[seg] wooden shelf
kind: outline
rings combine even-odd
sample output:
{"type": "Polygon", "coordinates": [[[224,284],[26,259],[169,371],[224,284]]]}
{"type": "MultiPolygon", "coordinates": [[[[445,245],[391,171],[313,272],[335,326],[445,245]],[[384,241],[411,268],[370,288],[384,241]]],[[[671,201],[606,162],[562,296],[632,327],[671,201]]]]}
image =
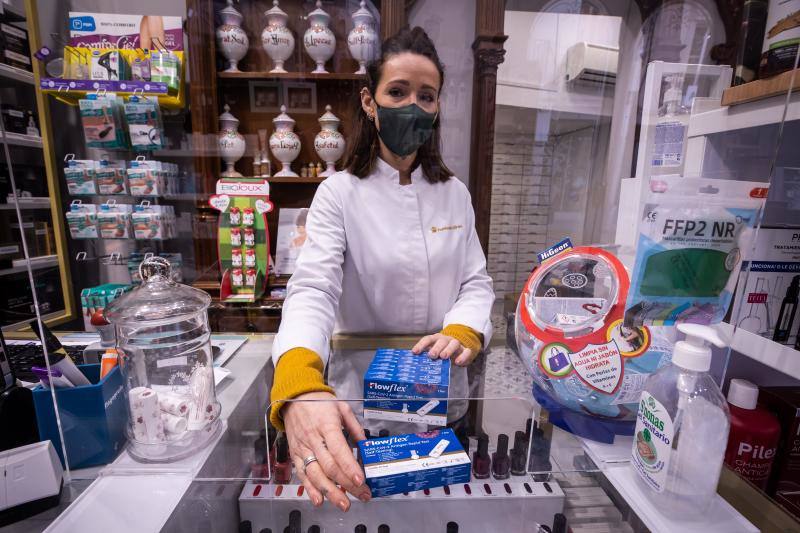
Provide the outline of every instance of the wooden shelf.
{"type": "MultiPolygon", "coordinates": [[[[41,137],[39,137],[11,132],[6,131],[5,136],[6,140],[9,145],[21,146],[37,148],[43,148],[43,142],[41,137]]],[[[0,136],[0,141],[3,139],[0,136]]]]}
{"type": "Polygon", "coordinates": [[[323,182],[327,178],[321,177],[313,177],[309,178],[297,177],[270,177],[266,180],[271,184],[287,184],[291,183],[306,184],[318,184],[323,182]]]}
{"type": "Polygon", "coordinates": [[[763,80],[758,80],[726,89],[723,93],[721,104],[724,106],[732,106],[783,94],[785,96],[788,91],[792,82],[794,76],[794,82],[792,90],[800,89],[800,69],[786,72],[763,80]]]}
{"type": "Polygon", "coordinates": [[[34,75],[32,72],[1,63],[0,64],[0,77],[30,84],[34,84],[34,75]]]}
{"type": "Polygon", "coordinates": [[[257,80],[268,80],[272,79],[277,80],[281,79],[298,80],[307,80],[311,79],[315,80],[344,81],[356,81],[365,80],[366,76],[362,74],[348,73],[327,73],[317,74],[310,72],[299,72],[273,73],[266,71],[253,71],[251,72],[219,72],[218,76],[222,79],[257,80]]]}

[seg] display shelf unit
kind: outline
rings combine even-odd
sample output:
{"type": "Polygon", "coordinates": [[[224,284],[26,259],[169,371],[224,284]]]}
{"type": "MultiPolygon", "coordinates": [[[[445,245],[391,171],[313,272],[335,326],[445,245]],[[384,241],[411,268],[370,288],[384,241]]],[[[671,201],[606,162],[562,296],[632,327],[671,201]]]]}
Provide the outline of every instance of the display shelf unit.
{"type": "Polygon", "coordinates": [[[327,178],[321,177],[305,177],[307,178],[299,177],[269,177],[267,179],[270,184],[289,184],[293,183],[304,184],[318,184],[324,181],[327,178]]]}
{"type": "Polygon", "coordinates": [[[12,201],[8,201],[5,203],[0,203],[0,210],[15,210],[18,204],[20,209],[26,210],[41,209],[49,209],[51,206],[49,197],[20,197],[16,203],[12,201]]]}
{"type": "Polygon", "coordinates": [[[26,271],[30,263],[31,270],[36,270],[58,266],[59,262],[58,256],[54,255],[47,256],[43,256],[30,258],[29,260],[23,259],[14,260],[11,268],[4,269],[0,270],[0,276],[26,271]]]}
{"type": "Polygon", "coordinates": [[[365,80],[366,76],[362,74],[339,72],[326,73],[298,72],[274,73],[267,71],[256,71],[252,72],[221,72],[218,74],[220,79],[227,80],[292,80],[339,81],[358,81],[365,80]]]}
{"type": "MultiPolygon", "coordinates": [[[[688,139],[738,130],[779,124],[783,119],[787,97],[785,93],[733,106],[722,106],[716,109],[692,115],[689,122],[688,133],[688,139]]],[[[785,120],[789,121],[800,120],[800,92],[791,94],[785,120]]]]}
{"type": "Polygon", "coordinates": [[[8,79],[33,85],[34,83],[34,74],[31,72],[4,64],[0,64],[0,78],[8,79]]]}
{"type": "Polygon", "coordinates": [[[12,132],[5,132],[5,136],[6,140],[9,145],[36,148],[43,148],[43,143],[42,138],[34,136],[21,134],[12,132]]]}
{"type": "Polygon", "coordinates": [[[3,13],[10,21],[15,22],[21,22],[25,21],[25,14],[24,10],[22,10],[11,4],[6,2],[0,2],[0,13],[3,13]]]}
{"type": "Polygon", "coordinates": [[[723,106],[732,106],[778,95],[785,95],[790,89],[795,90],[800,89],[800,69],[796,69],[768,78],[761,80],[757,80],[744,84],[728,88],[723,92],[722,103],[723,106]]]}
{"type": "Polygon", "coordinates": [[[775,342],[770,339],[740,328],[735,328],[732,324],[723,323],[719,326],[721,331],[730,341],[731,348],[737,352],[800,381],[800,353],[791,346],[775,342]]]}

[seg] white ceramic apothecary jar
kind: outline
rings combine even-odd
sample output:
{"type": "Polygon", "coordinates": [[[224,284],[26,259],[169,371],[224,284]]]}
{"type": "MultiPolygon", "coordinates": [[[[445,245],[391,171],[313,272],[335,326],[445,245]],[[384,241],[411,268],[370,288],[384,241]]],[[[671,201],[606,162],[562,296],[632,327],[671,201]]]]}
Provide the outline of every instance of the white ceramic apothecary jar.
{"type": "Polygon", "coordinates": [[[269,72],[274,73],[285,73],[284,63],[291,55],[294,49],[295,44],[295,40],[291,31],[287,26],[288,15],[280,9],[278,0],[273,0],[273,7],[264,13],[267,18],[267,25],[263,31],[261,36],[263,48],[275,64],[274,68],[269,72]]]}
{"type": "Polygon", "coordinates": [[[347,41],[349,50],[352,56],[359,64],[359,69],[354,73],[359,74],[366,74],[366,64],[370,61],[375,58],[379,44],[379,39],[375,27],[375,20],[373,16],[365,6],[365,0],[360,1],[360,8],[352,14],[352,18],[354,26],[348,35],[347,41]]]}
{"type": "Polygon", "coordinates": [[[228,61],[229,65],[225,72],[239,72],[238,63],[247,53],[249,46],[249,40],[245,31],[241,28],[242,16],[233,6],[233,0],[227,0],[227,7],[221,10],[222,23],[217,29],[216,33],[217,45],[221,53],[228,61]]]}
{"type": "Polygon", "coordinates": [[[301,147],[301,143],[299,138],[293,130],[296,121],[286,114],[286,108],[283,104],[281,107],[281,114],[273,119],[275,126],[275,131],[270,137],[269,142],[269,146],[272,153],[282,164],[281,170],[274,175],[277,177],[299,177],[296,173],[291,170],[291,163],[296,159],[300,152],[301,147]]]}
{"type": "Polygon", "coordinates": [[[112,302],[103,313],[115,329],[120,368],[123,375],[130,412],[127,434],[130,444],[128,451],[134,457],[145,462],[170,462],[192,455],[214,438],[220,427],[220,405],[216,398],[213,371],[213,356],[207,312],[211,299],[206,292],[174,282],[170,263],[162,257],[149,257],[139,267],[142,285],[112,302]]]}
{"type": "Polygon", "coordinates": [[[321,8],[322,2],[319,0],[315,3],[317,8],[308,15],[310,26],[304,35],[304,46],[308,55],[316,62],[316,69],[311,73],[328,73],[325,69],[324,64],[334,55],[336,40],[334,35],[329,27],[330,15],[321,8]]]}
{"type": "Polygon", "coordinates": [[[223,177],[241,177],[242,175],[236,171],[234,165],[245,154],[246,144],[244,137],[238,131],[239,120],[231,114],[227,103],[224,107],[224,112],[220,115],[219,120],[220,124],[218,138],[218,144],[220,156],[226,164],[227,168],[222,174],[223,177]]]}
{"type": "Polygon", "coordinates": [[[326,111],[318,120],[321,126],[321,131],[316,135],[314,143],[315,149],[320,158],[326,163],[327,167],[325,171],[320,174],[320,177],[327,177],[336,172],[335,166],[335,162],[341,158],[344,152],[346,144],[344,137],[338,130],[340,119],[331,112],[331,105],[326,105],[326,111]]]}

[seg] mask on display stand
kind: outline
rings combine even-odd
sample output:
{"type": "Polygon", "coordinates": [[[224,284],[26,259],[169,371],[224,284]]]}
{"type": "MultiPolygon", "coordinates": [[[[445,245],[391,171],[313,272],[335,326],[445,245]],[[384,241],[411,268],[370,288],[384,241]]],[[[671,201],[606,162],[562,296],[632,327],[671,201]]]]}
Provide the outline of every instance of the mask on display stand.
{"type": "Polygon", "coordinates": [[[519,356],[534,378],[533,394],[538,403],[548,410],[551,422],[563,429],[584,437],[604,442],[613,442],[615,435],[632,435],[635,423],[638,399],[647,377],[669,361],[672,344],[667,337],[673,328],[626,327],[622,321],[630,282],[625,268],[617,257],[603,249],[591,247],[573,247],[566,240],[540,255],[546,257],[528,280],[518,302],[515,329],[519,356]]]}

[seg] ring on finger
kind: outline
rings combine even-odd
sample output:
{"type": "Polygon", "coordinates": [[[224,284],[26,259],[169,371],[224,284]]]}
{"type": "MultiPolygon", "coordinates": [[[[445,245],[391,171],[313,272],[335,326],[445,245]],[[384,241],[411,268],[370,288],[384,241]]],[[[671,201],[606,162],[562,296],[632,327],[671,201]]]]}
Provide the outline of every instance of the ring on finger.
{"type": "Polygon", "coordinates": [[[303,465],[302,469],[304,474],[306,474],[307,470],[307,468],[310,464],[318,461],[318,460],[316,456],[312,454],[307,457],[303,460],[303,465]]]}

